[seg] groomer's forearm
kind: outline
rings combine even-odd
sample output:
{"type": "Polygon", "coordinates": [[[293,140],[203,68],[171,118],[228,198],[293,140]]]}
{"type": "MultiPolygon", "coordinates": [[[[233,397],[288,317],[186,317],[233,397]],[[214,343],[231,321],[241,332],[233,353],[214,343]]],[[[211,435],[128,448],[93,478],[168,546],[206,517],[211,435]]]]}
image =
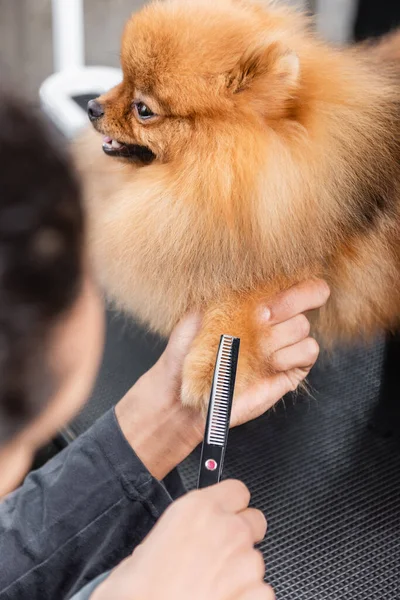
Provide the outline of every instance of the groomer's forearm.
{"type": "Polygon", "coordinates": [[[114,567],[119,561],[128,556],[149,532],[159,517],[172,500],[163,486],[153,478],[133,451],[121,431],[114,412],[110,411],[89,430],[42,468],[30,474],[22,486],[0,504],[0,600],[52,600],[56,598],[67,598],[101,573],[114,567]]]}
{"type": "Polygon", "coordinates": [[[205,420],[203,415],[195,413],[189,409],[184,409],[180,403],[176,390],[166,390],[165,383],[168,379],[165,374],[166,367],[162,359],[149,371],[145,374],[117,405],[115,411],[121,429],[127,440],[151,474],[157,479],[161,480],[191,453],[203,438],[205,420]],[[155,402],[154,396],[155,390],[159,390],[159,396],[155,402]]]}

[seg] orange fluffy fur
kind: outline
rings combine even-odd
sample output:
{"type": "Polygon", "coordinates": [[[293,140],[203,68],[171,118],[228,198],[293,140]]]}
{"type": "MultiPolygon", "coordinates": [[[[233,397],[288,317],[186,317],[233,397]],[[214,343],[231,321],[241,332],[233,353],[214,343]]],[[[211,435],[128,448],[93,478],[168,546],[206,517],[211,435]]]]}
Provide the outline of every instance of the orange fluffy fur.
{"type": "Polygon", "coordinates": [[[266,373],[259,349],[260,335],[255,323],[255,304],[300,280],[315,276],[326,278],[331,288],[331,300],[314,318],[315,330],[327,341],[373,335],[379,330],[397,327],[400,313],[400,36],[392,36],[379,45],[337,50],[319,40],[303,16],[274,4],[242,0],[169,0],[152,2],[128,22],[122,40],[123,83],[100,98],[105,115],[95,123],[98,131],[126,144],[137,144],[151,148],[156,160],[147,165],[104,155],[99,134],[91,130],[76,145],[77,160],[86,184],[90,229],[90,248],[101,283],[118,306],[165,336],[187,310],[200,309],[205,313],[202,329],[185,363],[183,401],[196,406],[207,398],[220,333],[238,335],[242,340],[238,379],[239,389],[266,373]],[[133,112],[133,100],[143,101],[158,117],[142,123],[133,112]]]}

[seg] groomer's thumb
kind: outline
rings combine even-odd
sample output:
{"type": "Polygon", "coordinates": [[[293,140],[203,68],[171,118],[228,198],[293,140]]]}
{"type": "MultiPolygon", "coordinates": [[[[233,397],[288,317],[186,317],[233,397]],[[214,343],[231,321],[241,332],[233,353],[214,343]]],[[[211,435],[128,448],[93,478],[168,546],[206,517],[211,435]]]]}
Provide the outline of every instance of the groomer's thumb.
{"type": "Polygon", "coordinates": [[[181,373],[184,360],[188,353],[193,342],[201,327],[202,319],[202,315],[198,313],[190,313],[183,318],[177,325],[172,332],[164,356],[171,374],[173,372],[177,374],[181,373]]]}

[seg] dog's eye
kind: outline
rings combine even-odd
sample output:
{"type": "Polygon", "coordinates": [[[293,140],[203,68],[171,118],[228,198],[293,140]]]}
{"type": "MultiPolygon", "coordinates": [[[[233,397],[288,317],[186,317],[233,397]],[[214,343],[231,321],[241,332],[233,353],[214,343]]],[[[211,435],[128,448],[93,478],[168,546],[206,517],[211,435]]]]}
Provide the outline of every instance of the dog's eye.
{"type": "Polygon", "coordinates": [[[147,120],[155,116],[156,116],[148,106],[142,102],[135,102],[134,105],[137,114],[140,120],[147,120]]]}

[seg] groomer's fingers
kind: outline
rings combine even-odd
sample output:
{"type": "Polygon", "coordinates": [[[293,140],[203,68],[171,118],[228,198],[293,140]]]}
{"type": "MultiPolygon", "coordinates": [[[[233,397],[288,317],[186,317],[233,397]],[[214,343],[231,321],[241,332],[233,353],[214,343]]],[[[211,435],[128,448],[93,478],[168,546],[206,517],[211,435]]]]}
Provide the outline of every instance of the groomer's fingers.
{"type": "Polygon", "coordinates": [[[240,515],[250,529],[254,543],[258,543],[262,541],[266,535],[267,527],[267,522],[265,517],[263,513],[259,510],[252,508],[246,508],[240,515]]]}
{"type": "Polygon", "coordinates": [[[166,348],[160,360],[166,361],[168,368],[168,372],[173,376],[176,374],[180,374],[184,360],[196,336],[200,330],[202,322],[202,315],[198,313],[189,313],[183,317],[173,330],[170,337],[166,348]]]}
{"type": "Polygon", "coordinates": [[[304,314],[300,314],[288,320],[270,327],[269,335],[262,341],[263,349],[265,356],[270,357],[271,354],[285,347],[290,346],[307,338],[310,332],[310,324],[307,318],[304,314]]]}
{"type": "Polygon", "coordinates": [[[245,484],[240,481],[234,480],[226,480],[218,484],[206,488],[195,494],[201,494],[210,498],[220,506],[226,512],[238,513],[247,509],[250,501],[250,493],[245,484]]]}
{"type": "Polygon", "coordinates": [[[329,287],[325,281],[318,279],[314,279],[300,283],[277,295],[266,305],[270,313],[269,323],[274,324],[283,322],[297,315],[323,306],[328,300],[330,293],[329,287]]]}
{"type": "Polygon", "coordinates": [[[276,598],[275,594],[273,590],[269,585],[264,583],[260,583],[260,584],[238,596],[235,600],[275,600],[276,598]]]}
{"type": "Polygon", "coordinates": [[[229,587],[231,593],[221,594],[221,598],[228,598],[237,600],[243,596],[241,594],[246,593],[251,590],[254,591],[266,584],[263,582],[265,575],[265,563],[262,553],[246,543],[247,549],[236,556],[230,558],[227,576],[225,580],[225,584],[224,588],[228,591],[229,587]]]}
{"type": "Polygon", "coordinates": [[[272,376],[253,385],[238,397],[234,400],[231,417],[231,428],[255,419],[262,415],[284,396],[289,390],[288,380],[286,380],[284,374],[280,373],[277,375],[272,376]]]}
{"type": "Polygon", "coordinates": [[[299,385],[307,376],[312,366],[302,368],[297,367],[286,372],[282,372],[267,378],[252,386],[237,398],[233,404],[231,420],[231,426],[234,427],[255,419],[262,415],[281,399],[285,395],[290,392],[296,390],[299,385]]]}
{"type": "Polygon", "coordinates": [[[279,372],[286,372],[296,368],[306,369],[310,370],[318,358],[319,352],[319,346],[315,339],[309,337],[293,345],[283,348],[274,353],[271,358],[271,362],[274,369],[279,372]]]}

